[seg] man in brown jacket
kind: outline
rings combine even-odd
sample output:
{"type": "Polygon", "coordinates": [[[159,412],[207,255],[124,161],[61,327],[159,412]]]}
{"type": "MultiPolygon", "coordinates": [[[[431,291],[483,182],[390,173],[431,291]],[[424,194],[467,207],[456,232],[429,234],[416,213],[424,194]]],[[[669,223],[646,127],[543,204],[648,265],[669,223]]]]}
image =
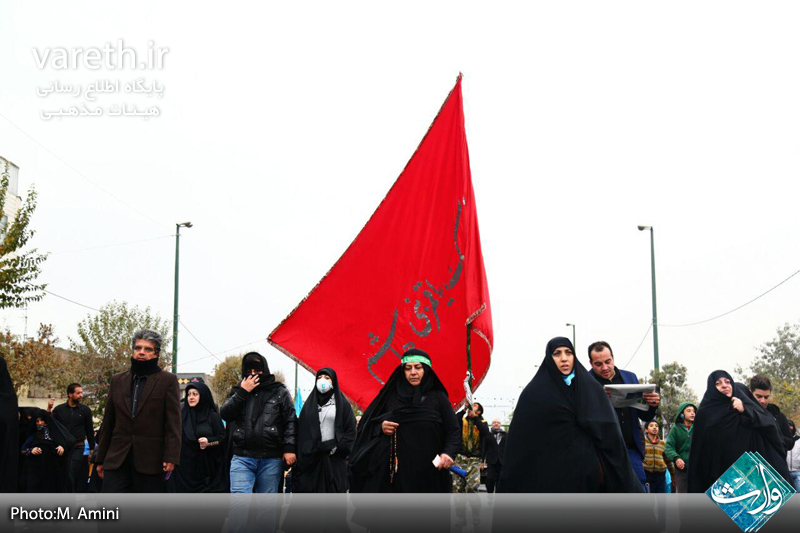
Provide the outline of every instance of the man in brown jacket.
{"type": "Polygon", "coordinates": [[[175,375],[160,368],[158,362],[162,341],[160,334],[154,331],[142,329],[134,333],[132,343],[133,353],[130,370],[112,376],[102,425],[97,454],[97,473],[103,480],[103,493],[130,492],[140,493],[153,492],[166,492],[166,482],[180,458],[182,428],[179,384],[175,375]]]}

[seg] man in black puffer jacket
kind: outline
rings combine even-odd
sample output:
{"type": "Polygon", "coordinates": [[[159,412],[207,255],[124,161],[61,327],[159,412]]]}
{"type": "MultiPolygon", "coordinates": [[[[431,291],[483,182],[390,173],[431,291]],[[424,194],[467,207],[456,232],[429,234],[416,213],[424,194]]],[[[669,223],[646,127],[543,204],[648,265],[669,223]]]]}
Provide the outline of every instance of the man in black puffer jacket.
{"type": "Polygon", "coordinates": [[[233,455],[230,472],[231,493],[275,493],[283,471],[282,460],[291,466],[296,461],[296,413],[290,393],[282,383],[277,382],[269,370],[266,359],[255,351],[244,355],[242,363],[243,380],[240,385],[235,387],[220,410],[220,415],[232,427],[230,432],[233,448],[233,455]]]}

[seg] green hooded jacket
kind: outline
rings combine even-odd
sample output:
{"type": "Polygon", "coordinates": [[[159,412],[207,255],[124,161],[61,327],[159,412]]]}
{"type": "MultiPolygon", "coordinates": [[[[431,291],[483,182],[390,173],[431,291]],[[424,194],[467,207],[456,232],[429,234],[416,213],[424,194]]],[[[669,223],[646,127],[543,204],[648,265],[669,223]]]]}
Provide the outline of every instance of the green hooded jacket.
{"type": "Polygon", "coordinates": [[[691,444],[691,440],[693,425],[687,428],[683,421],[683,412],[686,407],[691,406],[697,410],[697,408],[692,402],[684,402],[680,404],[675,420],[675,424],[670,431],[666,441],[665,454],[670,461],[674,462],[679,458],[688,463],[691,444]]]}

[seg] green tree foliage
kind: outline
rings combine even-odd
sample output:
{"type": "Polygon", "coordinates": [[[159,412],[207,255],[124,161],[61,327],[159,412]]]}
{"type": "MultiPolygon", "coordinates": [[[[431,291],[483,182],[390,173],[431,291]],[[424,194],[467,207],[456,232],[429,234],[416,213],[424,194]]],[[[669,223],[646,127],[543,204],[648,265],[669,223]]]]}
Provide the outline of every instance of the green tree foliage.
{"type": "Polygon", "coordinates": [[[687,383],[687,368],[679,363],[673,362],[664,365],[658,370],[651,370],[648,383],[655,383],[660,393],[661,398],[659,409],[664,426],[663,431],[665,436],[673,424],[679,405],[683,402],[691,402],[697,405],[698,398],[687,383]]]}
{"type": "MultiPolygon", "coordinates": [[[[28,227],[36,207],[37,193],[32,186],[21,207],[10,224],[6,223],[2,229],[2,239],[0,239],[0,308],[23,308],[27,303],[42,300],[46,284],[36,284],[35,282],[40,272],[40,265],[47,258],[47,254],[40,254],[35,248],[25,251],[21,251],[36,232],[28,227]]],[[[0,158],[0,213],[2,217],[9,185],[9,162],[0,158]]]]}
{"type": "Polygon", "coordinates": [[[758,374],[764,375],[769,378],[773,386],[771,402],[779,406],[788,417],[796,422],[800,422],[800,324],[787,324],[777,329],[776,337],[757,348],[761,354],[752,363],[747,371],[737,368],[737,372],[744,382],[749,385],[749,379],[758,374]]]}
{"type": "MultiPolygon", "coordinates": [[[[68,382],[69,368],[69,361],[63,350],[56,348],[58,340],[55,336],[53,326],[41,324],[36,338],[29,338],[25,342],[8,332],[0,334],[0,353],[6,360],[15,391],[19,395],[23,388],[34,388],[50,392],[59,391],[65,388],[68,382]]],[[[23,399],[20,405],[26,405],[23,399]]]]}
{"type": "Polygon", "coordinates": [[[242,380],[241,370],[242,366],[242,356],[228,356],[223,361],[216,365],[213,371],[211,381],[212,379],[211,388],[217,399],[218,403],[222,403],[227,397],[232,387],[239,384],[242,380]]]}
{"type": "Polygon", "coordinates": [[[115,374],[129,369],[132,355],[131,342],[134,332],[139,329],[149,329],[159,332],[164,340],[161,349],[160,362],[161,368],[170,369],[171,359],[168,354],[168,346],[171,341],[170,330],[171,324],[149,309],[131,306],[124,302],[111,301],[100,308],[99,313],[87,315],[78,325],[78,339],[70,339],[70,348],[74,353],[73,362],[73,381],[79,382],[83,385],[85,394],[84,402],[92,408],[96,416],[102,416],[111,378],[115,374]]]}

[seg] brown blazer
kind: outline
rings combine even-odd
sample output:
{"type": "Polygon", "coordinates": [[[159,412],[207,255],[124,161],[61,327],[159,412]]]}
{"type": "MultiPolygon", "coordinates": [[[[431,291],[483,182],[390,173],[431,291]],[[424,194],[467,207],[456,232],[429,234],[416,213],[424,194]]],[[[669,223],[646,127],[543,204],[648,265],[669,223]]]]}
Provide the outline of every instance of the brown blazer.
{"type": "Polygon", "coordinates": [[[182,431],[182,421],[179,384],[176,375],[163,370],[148,376],[142,392],[135,419],[131,418],[131,391],[132,373],[128,371],[116,374],[112,377],[100,434],[96,463],[103,464],[104,470],[112,470],[120,468],[130,450],[134,453],[134,465],[137,471],[143,474],[158,474],[163,472],[162,462],[178,464],[180,459],[182,431]]]}

